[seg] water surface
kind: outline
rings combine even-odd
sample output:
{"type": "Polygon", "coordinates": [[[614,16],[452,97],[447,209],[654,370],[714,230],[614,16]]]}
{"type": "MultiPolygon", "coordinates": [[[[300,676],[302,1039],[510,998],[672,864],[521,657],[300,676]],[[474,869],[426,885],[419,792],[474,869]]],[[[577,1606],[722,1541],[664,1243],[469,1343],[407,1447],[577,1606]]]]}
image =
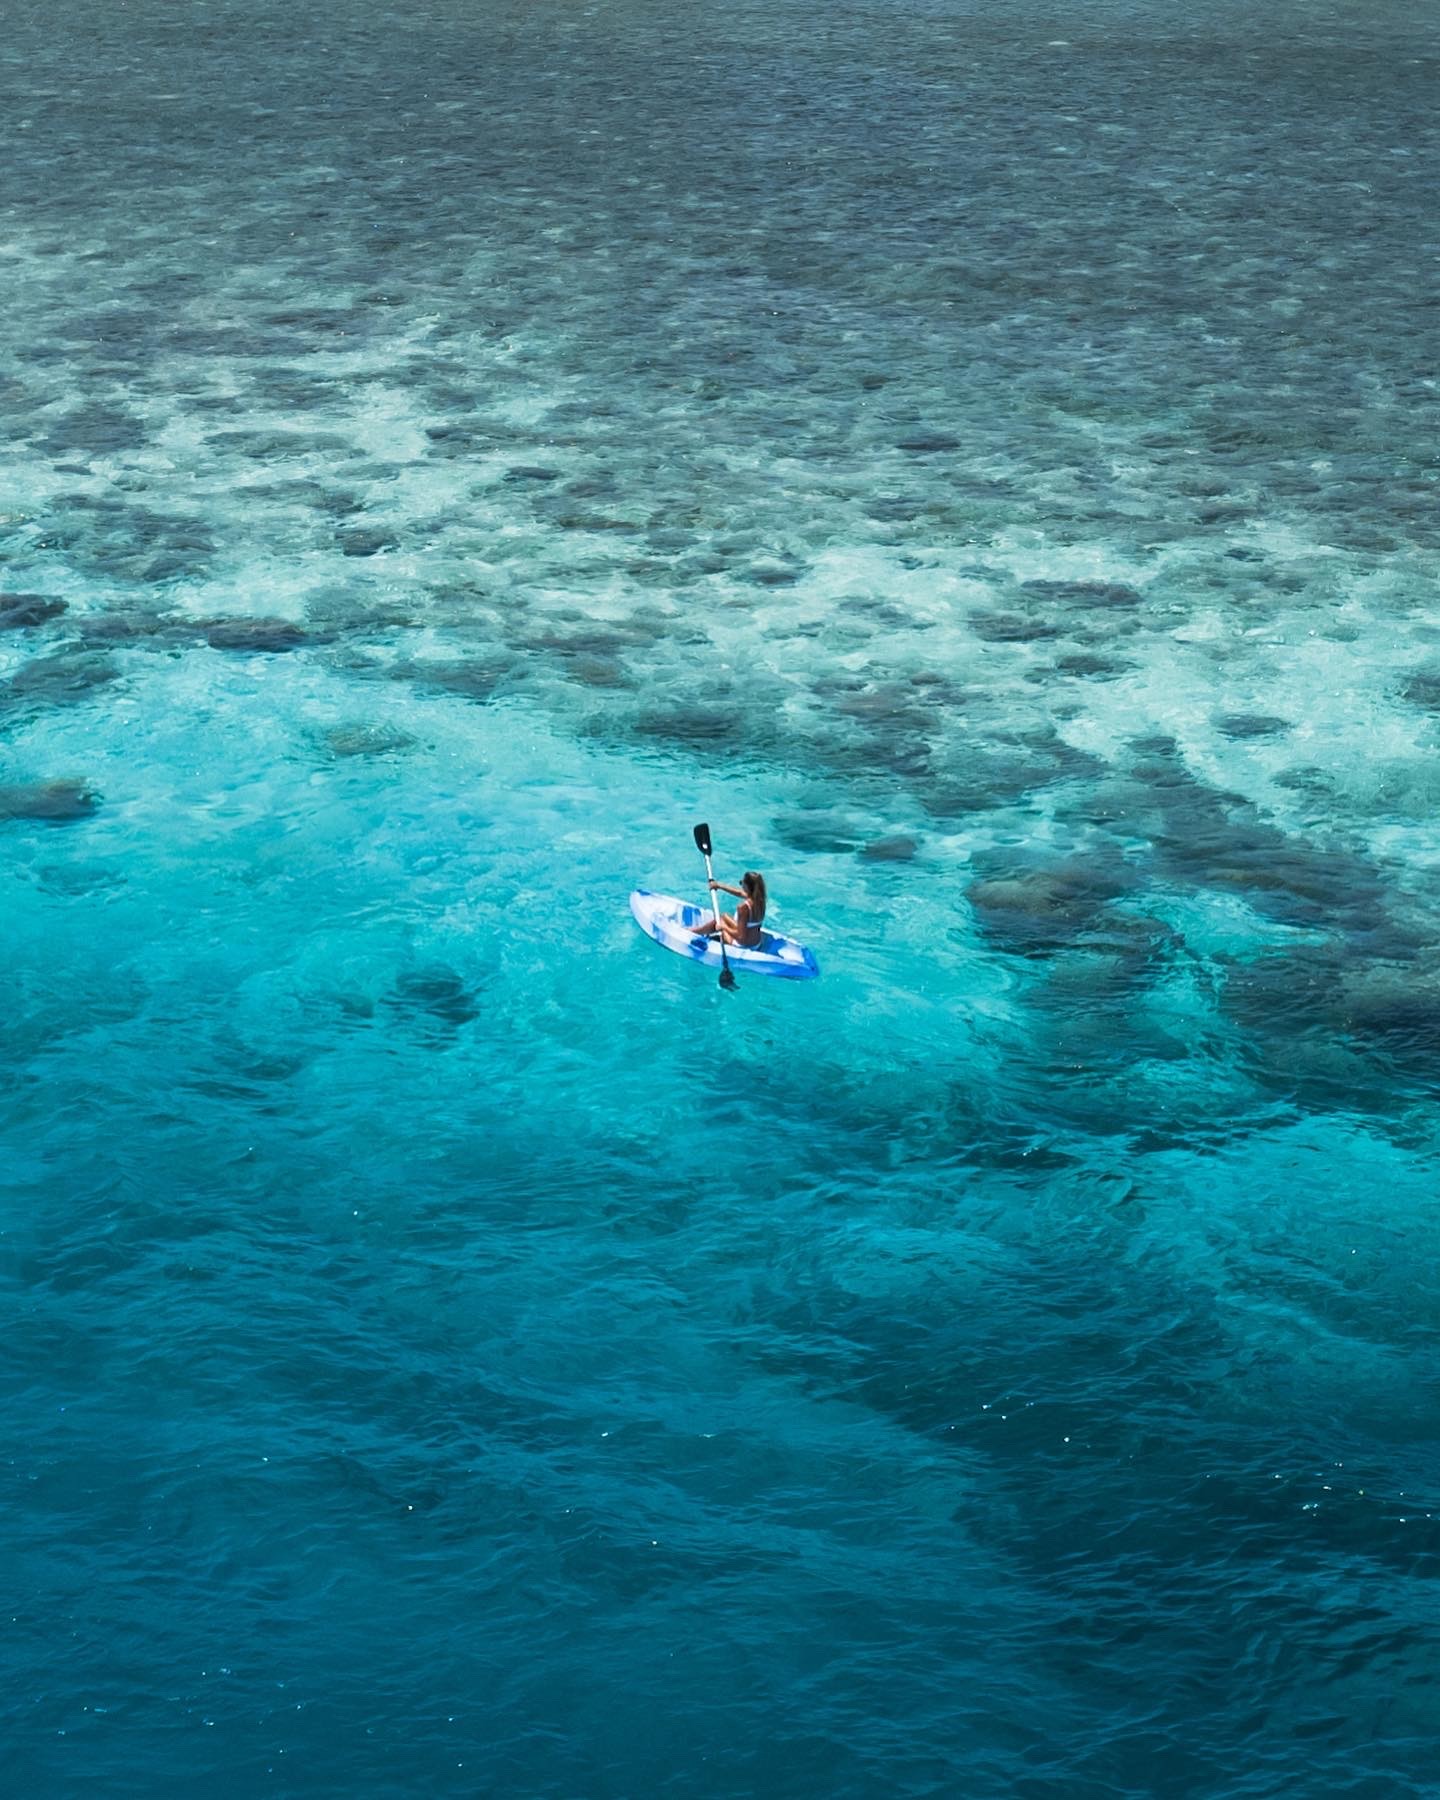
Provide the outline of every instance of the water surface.
{"type": "Polygon", "coordinates": [[[1389,1796],[1432,1792],[1436,1709],[1436,829],[1436,26],[1412,8],[1020,4],[434,5],[307,14],[261,1],[106,9],[12,6],[0,46],[9,151],[0,175],[0,726],[6,1507],[14,1569],[2,1668],[8,1786],[32,1795],[585,1795],[1389,1796]],[[697,891],[694,820],[710,819],[722,876],[766,870],[777,924],[815,945],[824,980],[717,987],[634,931],[627,890],[697,891]]]}

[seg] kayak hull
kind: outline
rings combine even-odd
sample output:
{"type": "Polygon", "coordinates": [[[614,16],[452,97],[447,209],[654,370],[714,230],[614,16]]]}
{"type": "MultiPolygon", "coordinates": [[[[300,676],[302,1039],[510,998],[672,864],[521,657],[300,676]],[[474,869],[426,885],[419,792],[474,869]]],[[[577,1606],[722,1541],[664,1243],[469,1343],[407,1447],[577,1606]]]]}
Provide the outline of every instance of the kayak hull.
{"type": "MultiPolygon", "coordinates": [[[[693,928],[706,922],[709,917],[699,906],[677,898],[640,889],[630,895],[630,909],[641,929],[661,945],[709,969],[722,967],[721,949],[715,938],[695,936],[693,928]]],[[[759,947],[727,946],[728,963],[736,972],[760,974],[787,979],[814,979],[820,971],[813,953],[805,946],[779,933],[763,931],[759,947]]]]}

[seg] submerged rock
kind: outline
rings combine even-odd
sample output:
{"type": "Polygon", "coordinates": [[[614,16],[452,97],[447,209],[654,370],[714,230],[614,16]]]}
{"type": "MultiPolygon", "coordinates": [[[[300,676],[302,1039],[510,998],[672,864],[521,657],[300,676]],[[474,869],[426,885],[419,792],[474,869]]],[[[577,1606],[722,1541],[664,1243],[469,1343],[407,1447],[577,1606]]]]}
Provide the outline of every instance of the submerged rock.
{"type": "MultiPolygon", "coordinates": [[[[822,767],[846,778],[881,783],[889,788],[896,778],[906,782],[917,781],[930,774],[932,749],[926,735],[919,731],[865,726],[863,722],[838,730],[822,727],[807,736],[802,754],[808,765],[822,767]]],[[[738,739],[743,747],[744,733],[738,739]]]]}
{"type": "Polygon", "coordinates": [[[71,822],[91,816],[97,809],[99,802],[95,793],[84,782],[62,779],[41,783],[0,786],[0,820],[28,819],[62,823],[71,822]]]}
{"type": "Polygon", "coordinates": [[[1369,927],[1383,911],[1383,886],[1374,870],[1351,852],[1308,843],[1266,825],[1227,821],[1222,828],[1213,828],[1187,837],[1166,839],[1160,847],[1169,869],[1202,886],[1243,895],[1257,910],[1291,925],[1332,926],[1355,930],[1369,927]]]}
{"type": "Polygon", "coordinates": [[[57,453],[84,453],[92,456],[109,455],[118,451],[140,448],[146,441],[146,429],[140,418],[122,409],[98,403],[80,405],[54,420],[44,441],[57,453]]]}
{"type": "Polygon", "coordinates": [[[1354,849],[1340,842],[1320,841],[1290,833],[1269,822],[1240,795],[1207,786],[1189,771],[1172,738],[1157,736],[1134,740],[1131,747],[1141,754],[1129,771],[1130,781],[1146,790],[1146,796],[1118,794],[1131,834],[1149,838],[1160,874],[1172,883],[1236,894],[1262,914],[1289,925],[1330,927],[1352,932],[1371,930],[1383,919],[1384,888],[1376,868],[1354,849]]]}
{"type": "Polygon", "coordinates": [[[213,648],[248,652],[281,653],[298,649],[308,641],[304,629],[291,621],[273,618],[242,618],[210,621],[201,627],[204,638],[213,648]]]}
{"type": "Polygon", "coordinates": [[[778,815],[771,820],[771,827],[782,843],[803,854],[828,854],[853,852],[858,848],[863,836],[863,828],[842,814],[825,811],[799,812],[778,815]]]}
{"type": "Polygon", "coordinates": [[[628,534],[642,529],[635,521],[604,513],[566,510],[556,514],[552,522],[559,529],[567,531],[628,534]]]}
{"type": "Polygon", "coordinates": [[[453,694],[477,702],[486,702],[492,697],[500,683],[511,672],[509,665],[477,660],[462,662],[410,662],[395,665],[389,672],[392,679],[412,681],[419,686],[453,694]]]}
{"type": "Polygon", "coordinates": [[[1225,958],[1220,997],[1223,1012],[1265,1040],[1267,1060],[1292,1056],[1301,1043],[1348,1048],[1365,1057],[1378,1052],[1387,1058],[1418,1059],[1428,1074],[1440,1039],[1440,963],[1430,945],[1420,958],[1355,957],[1336,942],[1300,947],[1237,965],[1225,958]]]}
{"type": "Polygon", "coordinates": [[[634,728],[638,736],[683,744],[725,749],[738,752],[745,749],[749,740],[745,722],[738,708],[731,704],[722,702],[711,706],[691,704],[644,711],[636,718],[634,728]]]}
{"type": "Polygon", "coordinates": [[[779,562],[758,562],[751,565],[745,573],[745,578],[752,584],[768,588],[790,587],[797,584],[804,573],[803,565],[797,566],[779,562]]]}
{"type": "Polygon", "coordinates": [[[1143,594],[1126,584],[1115,583],[1035,579],[1021,583],[1024,592],[1043,598],[1064,603],[1076,603],[1087,608],[1129,608],[1143,604],[1143,594]]]}
{"type": "Polygon", "coordinates": [[[62,599],[35,594],[23,593],[19,594],[0,594],[0,630],[30,628],[47,622],[67,612],[67,603],[62,599]]]}
{"type": "Polygon", "coordinates": [[[634,687],[634,682],[622,662],[617,659],[591,656],[582,656],[567,659],[564,672],[567,679],[587,688],[616,690],[634,687]]]}
{"type": "Polygon", "coordinates": [[[883,523],[909,523],[920,517],[926,510],[929,502],[922,498],[899,495],[875,495],[865,503],[866,514],[871,518],[883,523]]]}
{"type": "Polygon", "coordinates": [[[458,1027],[475,1019],[480,1013],[479,999],[455,971],[440,963],[407,971],[399,976],[386,1003],[391,1010],[400,1014],[426,1016],[447,1026],[458,1027]]]}
{"type": "Polygon", "coordinates": [[[828,677],[812,682],[812,692],[838,714],[873,724],[879,728],[892,727],[934,728],[941,718],[926,692],[911,683],[897,680],[868,680],[828,677]]]}
{"type": "Polygon", "coordinates": [[[1238,740],[1276,736],[1290,731],[1293,727],[1290,721],[1275,715],[1237,713],[1221,715],[1215,719],[1216,728],[1227,738],[1238,740]]]}
{"type": "Polygon", "coordinates": [[[880,596],[855,596],[841,602],[836,610],[840,613],[873,621],[877,627],[908,628],[912,630],[927,630],[932,628],[930,621],[913,618],[905,608],[880,596]]]}
{"type": "Polygon", "coordinates": [[[919,840],[913,836],[898,834],[873,840],[864,845],[858,854],[865,860],[875,862],[900,862],[913,860],[919,849],[919,840]]]}
{"type": "Polygon", "coordinates": [[[265,462],[279,462],[291,457],[341,455],[350,451],[352,446],[346,438],[334,434],[284,430],[263,430],[243,428],[212,433],[207,441],[223,454],[237,454],[265,462]]]}
{"type": "Polygon", "coordinates": [[[5,683],[3,692],[13,700],[58,704],[70,703],[86,698],[92,690],[119,679],[120,670],[107,656],[82,652],[62,653],[37,659],[23,666],[5,683]]]}
{"type": "Polygon", "coordinates": [[[354,558],[368,558],[398,549],[399,541],[394,534],[383,529],[362,527],[340,530],[336,540],[343,555],[354,558]]]}
{"type": "Polygon", "coordinates": [[[633,644],[636,640],[633,634],[625,630],[605,625],[594,625],[569,632],[549,630],[538,633],[524,641],[528,647],[552,652],[560,656],[583,655],[612,656],[633,644]]]}
{"type": "Polygon", "coordinates": [[[956,436],[937,430],[920,428],[895,441],[897,448],[910,454],[923,455],[958,450],[961,442],[956,436]]]}
{"type": "Polygon", "coordinates": [[[1345,971],[1337,997],[1337,1010],[1346,1029],[1360,1037],[1380,1041],[1393,1051],[1433,1051],[1440,1043],[1440,967],[1432,961],[1428,965],[1372,963],[1345,971]]]}
{"type": "Polygon", "coordinates": [[[332,754],[338,757],[359,757],[393,753],[411,747],[416,741],[410,734],[397,726],[385,724],[351,723],[332,727],[324,733],[323,741],[332,754]]]}
{"type": "Polygon", "coordinates": [[[1035,732],[1018,734],[994,748],[952,751],[917,791],[928,811],[937,819],[961,818],[970,813],[1009,806],[1021,797],[1059,783],[1096,780],[1104,774],[1107,766],[1099,758],[1068,743],[1048,727],[1035,732]]]}
{"type": "Polygon", "coordinates": [[[1440,711],[1440,670],[1432,667],[1418,670],[1412,673],[1401,688],[1402,697],[1413,705],[1431,711],[1440,711]]]}
{"type": "Polygon", "coordinates": [[[1106,906],[1132,888],[1135,880],[1127,868],[1078,860],[980,877],[966,891],[984,932],[1001,946],[1026,954],[1071,942],[1094,925],[1106,906]]]}
{"type": "Polygon", "coordinates": [[[1057,657],[1054,666],[1056,672],[1066,676],[1082,678],[1107,679],[1116,677],[1133,669],[1135,665],[1129,661],[1105,656],[1089,651],[1076,651],[1057,657]]]}
{"type": "Polygon", "coordinates": [[[1000,643],[1028,643],[1053,639],[1059,635],[1058,628],[1045,620],[1010,612],[990,611],[977,611],[970,614],[970,624],[976,636],[987,642],[1000,643]]]}
{"type": "Polygon", "coordinates": [[[128,644],[161,641],[194,641],[195,627],[175,614],[154,612],[133,611],[129,612],[107,612],[86,616],[80,625],[85,644],[128,644]]]}

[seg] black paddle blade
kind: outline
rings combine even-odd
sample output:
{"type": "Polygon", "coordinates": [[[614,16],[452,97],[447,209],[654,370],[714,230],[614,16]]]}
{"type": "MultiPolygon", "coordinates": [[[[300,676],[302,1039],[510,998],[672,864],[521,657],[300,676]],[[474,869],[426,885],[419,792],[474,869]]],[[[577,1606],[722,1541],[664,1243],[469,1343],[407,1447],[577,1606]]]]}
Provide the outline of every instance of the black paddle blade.
{"type": "Polygon", "coordinates": [[[694,826],[693,830],[694,840],[702,855],[710,856],[712,847],[708,823],[701,823],[694,826]]]}
{"type": "Polygon", "coordinates": [[[719,979],[719,986],[726,990],[734,990],[737,986],[736,977],[727,963],[722,969],[719,979]]]}

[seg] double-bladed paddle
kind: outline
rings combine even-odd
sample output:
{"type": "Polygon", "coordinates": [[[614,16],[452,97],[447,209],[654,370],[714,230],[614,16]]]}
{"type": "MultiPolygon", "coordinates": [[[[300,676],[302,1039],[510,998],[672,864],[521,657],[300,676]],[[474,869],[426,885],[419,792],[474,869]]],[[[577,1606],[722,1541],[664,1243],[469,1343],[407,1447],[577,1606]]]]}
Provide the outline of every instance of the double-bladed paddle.
{"type": "MultiPolygon", "coordinates": [[[[720,946],[722,966],[718,985],[723,989],[735,989],[736,979],[729,965],[717,893],[711,886],[711,894],[717,938],[720,946]]],[[[713,882],[711,859],[712,847],[708,823],[694,825],[693,832],[696,845],[704,857],[707,875],[707,883],[713,882]]]]}

